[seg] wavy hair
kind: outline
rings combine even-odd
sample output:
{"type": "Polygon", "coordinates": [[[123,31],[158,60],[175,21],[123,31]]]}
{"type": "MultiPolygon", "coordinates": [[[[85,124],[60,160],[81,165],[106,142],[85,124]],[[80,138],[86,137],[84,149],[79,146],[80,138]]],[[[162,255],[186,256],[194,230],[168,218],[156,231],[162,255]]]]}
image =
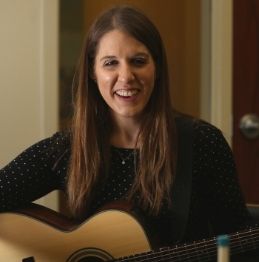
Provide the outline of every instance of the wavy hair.
{"type": "Polygon", "coordinates": [[[119,6],[108,10],[98,17],[91,27],[86,37],[74,83],[75,92],[74,103],[74,112],[72,128],[71,156],[68,183],[68,198],[70,207],[74,215],[82,216],[92,201],[97,187],[107,174],[109,167],[109,140],[111,132],[111,121],[108,107],[101,96],[93,78],[94,61],[100,40],[104,34],[112,30],[117,29],[127,33],[145,45],[151,54],[155,64],[156,76],[153,92],[145,109],[143,120],[139,133],[137,143],[139,154],[138,165],[134,182],[127,196],[129,201],[133,200],[136,192],[139,196],[138,205],[151,214],[157,214],[164,202],[170,205],[171,197],[171,190],[175,169],[175,129],[173,108],[170,99],[168,69],[165,51],[159,32],[151,21],[140,11],[135,8],[127,6],[119,6]]]}

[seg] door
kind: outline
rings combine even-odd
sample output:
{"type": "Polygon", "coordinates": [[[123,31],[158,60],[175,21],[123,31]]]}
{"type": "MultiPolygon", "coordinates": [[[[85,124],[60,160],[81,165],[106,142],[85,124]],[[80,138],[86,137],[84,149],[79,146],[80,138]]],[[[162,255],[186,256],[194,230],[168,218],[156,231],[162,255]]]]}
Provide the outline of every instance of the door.
{"type": "Polygon", "coordinates": [[[259,204],[259,116],[259,0],[233,0],[234,10],[233,16],[234,36],[233,46],[234,50],[233,57],[234,61],[233,74],[233,108],[234,112],[233,131],[233,149],[240,178],[241,186],[244,192],[247,203],[259,204]],[[242,131],[240,128],[242,118],[242,131]]]}

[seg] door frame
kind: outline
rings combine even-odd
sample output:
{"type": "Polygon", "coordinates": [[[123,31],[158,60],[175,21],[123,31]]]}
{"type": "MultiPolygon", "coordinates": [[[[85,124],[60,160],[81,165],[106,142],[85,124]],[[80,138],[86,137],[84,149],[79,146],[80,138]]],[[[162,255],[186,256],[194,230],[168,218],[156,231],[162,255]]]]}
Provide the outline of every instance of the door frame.
{"type": "MultiPolygon", "coordinates": [[[[39,57],[40,68],[39,81],[39,92],[40,96],[39,101],[40,113],[39,117],[40,135],[41,138],[45,138],[51,135],[59,129],[58,102],[59,90],[58,92],[59,80],[58,74],[59,58],[59,0],[40,0],[39,5],[40,14],[39,37],[40,52],[39,57]]],[[[37,200],[36,203],[46,206],[54,210],[59,211],[59,191],[52,191],[52,192],[37,200]]]]}
{"type": "Polygon", "coordinates": [[[230,146],[233,134],[232,127],[233,110],[232,109],[232,60],[233,62],[232,56],[233,46],[232,48],[233,36],[232,32],[233,30],[233,0],[201,0],[201,12],[202,16],[201,29],[201,97],[201,117],[221,129],[230,146]]]}

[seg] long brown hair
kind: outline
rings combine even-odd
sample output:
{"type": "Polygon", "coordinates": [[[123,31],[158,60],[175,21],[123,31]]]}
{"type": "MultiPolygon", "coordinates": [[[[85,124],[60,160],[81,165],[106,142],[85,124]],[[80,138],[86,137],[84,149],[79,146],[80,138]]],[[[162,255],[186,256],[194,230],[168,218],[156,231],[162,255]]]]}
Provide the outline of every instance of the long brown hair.
{"type": "Polygon", "coordinates": [[[137,143],[139,152],[139,165],[136,171],[136,177],[127,199],[132,200],[136,192],[139,196],[138,204],[150,213],[157,214],[164,202],[170,203],[171,189],[175,168],[175,130],[173,113],[170,98],[167,61],[163,44],[159,32],[150,20],[140,11],[128,6],[119,6],[106,11],[94,22],[87,35],[81,56],[79,66],[74,83],[76,88],[72,129],[72,147],[68,185],[69,204],[74,214],[81,216],[93,199],[95,190],[98,184],[108,172],[110,127],[111,123],[108,107],[102,98],[92,77],[95,57],[100,39],[106,33],[114,29],[118,29],[129,34],[147,47],[151,54],[155,63],[156,71],[156,78],[153,92],[144,112],[145,116],[139,134],[137,143]]]}

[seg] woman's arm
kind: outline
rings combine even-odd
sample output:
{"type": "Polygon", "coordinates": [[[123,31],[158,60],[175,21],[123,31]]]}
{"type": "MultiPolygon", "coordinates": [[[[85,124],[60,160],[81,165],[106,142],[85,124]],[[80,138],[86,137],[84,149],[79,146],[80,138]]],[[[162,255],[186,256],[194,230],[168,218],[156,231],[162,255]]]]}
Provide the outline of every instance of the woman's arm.
{"type": "Polygon", "coordinates": [[[65,147],[67,138],[61,133],[56,133],[56,134],[35,144],[28,148],[2,169],[0,171],[0,211],[4,211],[13,209],[24,206],[24,205],[37,199],[56,189],[60,189],[65,178],[68,159],[64,157],[65,147]]]}
{"type": "Polygon", "coordinates": [[[199,175],[200,188],[203,193],[203,197],[207,207],[207,211],[206,211],[215,234],[219,234],[237,231],[249,224],[251,218],[245,204],[245,201],[241,191],[232,152],[220,130],[209,124],[201,122],[196,127],[196,134],[194,147],[195,149],[195,169],[199,175]]]}

